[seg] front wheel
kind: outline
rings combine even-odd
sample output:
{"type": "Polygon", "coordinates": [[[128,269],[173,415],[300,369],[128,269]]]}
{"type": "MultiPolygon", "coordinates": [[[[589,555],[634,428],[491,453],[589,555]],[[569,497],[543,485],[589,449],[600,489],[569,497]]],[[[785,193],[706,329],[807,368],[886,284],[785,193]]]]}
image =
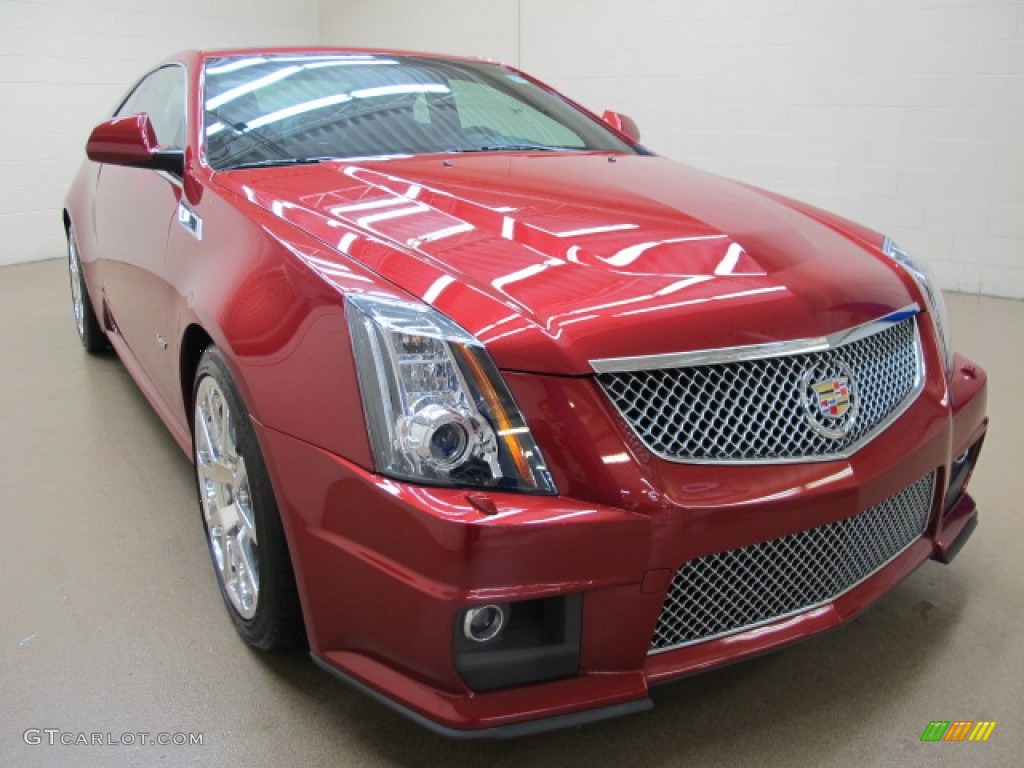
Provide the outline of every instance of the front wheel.
{"type": "Polygon", "coordinates": [[[193,448],[198,495],[210,553],[220,590],[237,631],[250,645],[263,650],[282,650],[298,646],[304,639],[301,615],[293,571],[271,483],[248,414],[219,350],[212,346],[203,353],[194,381],[193,448]]]}
{"type": "Polygon", "coordinates": [[[108,348],[109,342],[103,331],[93,307],[84,278],[79,252],[73,228],[69,227],[67,233],[67,250],[73,314],[79,338],[86,351],[91,354],[99,354],[108,348]]]}

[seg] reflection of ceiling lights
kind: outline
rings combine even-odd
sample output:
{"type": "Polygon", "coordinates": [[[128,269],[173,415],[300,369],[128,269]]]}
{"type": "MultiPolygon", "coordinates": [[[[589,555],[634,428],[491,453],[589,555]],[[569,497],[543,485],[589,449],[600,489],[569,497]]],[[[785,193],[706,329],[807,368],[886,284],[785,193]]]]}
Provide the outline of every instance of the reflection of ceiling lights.
{"type": "MultiPolygon", "coordinates": [[[[270,74],[235,87],[207,101],[204,107],[208,110],[213,110],[241,96],[259,89],[304,70],[357,65],[382,65],[399,63],[390,59],[374,59],[353,57],[340,60],[335,58],[285,67],[270,74]]],[[[449,93],[448,89],[443,85],[427,84],[423,86],[412,85],[390,86],[377,89],[368,89],[352,94],[361,98],[376,95],[383,95],[387,92],[394,93],[416,93],[420,92],[439,93],[449,93]],[[436,88],[443,90],[432,90],[436,88]]],[[[242,59],[226,64],[207,68],[206,74],[222,74],[268,62],[264,57],[242,59]]],[[[303,59],[285,59],[298,61],[303,59]]]]}
{"type": "Polygon", "coordinates": [[[725,239],[727,235],[720,234],[716,235],[708,235],[666,239],[634,244],[620,250],[609,257],[597,257],[609,265],[618,268],[629,266],[639,259],[645,252],[659,246],[680,243],[725,239]]]}
{"type": "Polygon", "coordinates": [[[660,311],[698,304],[746,298],[752,296],[777,292],[787,290],[786,286],[782,285],[773,286],[704,297],[639,309],[617,313],[614,317],[623,317],[660,311]]]}
{"type": "Polygon", "coordinates": [[[205,71],[207,75],[225,74],[266,62],[268,60],[263,57],[247,57],[233,60],[225,64],[213,66],[208,66],[205,71]]]}
{"type": "Polygon", "coordinates": [[[283,79],[300,70],[300,66],[289,66],[265,76],[233,88],[207,101],[205,105],[207,110],[214,110],[227,103],[241,96],[283,79]]]}
{"type": "Polygon", "coordinates": [[[291,57],[276,57],[270,58],[261,56],[229,59],[226,63],[206,67],[205,71],[206,75],[216,75],[225,74],[254,66],[271,62],[279,63],[284,62],[305,62],[303,69],[311,69],[334,66],[393,64],[399,63],[392,59],[379,59],[369,55],[351,55],[342,57],[333,56],[327,57],[311,57],[307,56],[291,57]]]}
{"type": "Polygon", "coordinates": [[[352,97],[346,94],[339,94],[305,102],[261,116],[247,123],[247,131],[299,114],[350,101],[352,97]]]}
{"type": "MultiPolygon", "coordinates": [[[[400,84],[355,90],[350,94],[338,94],[308,101],[258,117],[246,123],[246,132],[283,119],[314,110],[347,102],[355,98],[366,99],[380,96],[424,93],[449,94],[450,90],[447,86],[435,83],[420,84],[400,84]]],[[[343,60],[333,59],[313,62],[299,66],[290,66],[236,87],[206,101],[205,110],[212,111],[242,96],[277,82],[303,70],[354,65],[398,64],[393,59],[365,59],[353,58],[343,60]]],[[[267,62],[262,58],[248,58],[220,66],[208,68],[207,73],[224,73],[267,62]]],[[[206,127],[206,136],[212,136],[227,127],[221,122],[216,122],[206,127]]]]}
{"type": "Polygon", "coordinates": [[[628,223],[612,224],[559,232],[551,232],[556,238],[564,238],[582,236],[592,234],[605,233],[628,230],[637,229],[639,225],[628,223]]]}
{"type": "MultiPolygon", "coordinates": [[[[311,66],[316,66],[317,61],[321,66],[327,63],[337,63],[341,64],[356,63],[372,63],[385,60],[377,59],[373,54],[361,54],[339,55],[334,54],[321,56],[313,56],[305,54],[301,54],[296,56],[274,56],[271,60],[277,62],[287,62],[291,61],[314,62],[311,66]]],[[[389,60],[389,64],[394,62],[389,60]]]]}
{"type": "Polygon", "coordinates": [[[346,60],[328,60],[311,63],[304,66],[303,69],[316,69],[330,67],[334,67],[358,65],[362,66],[379,65],[394,65],[399,63],[392,59],[374,59],[354,57],[346,60]]]}
{"type": "Polygon", "coordinates": [[[450,93],[450,89],[445,85],[427,83],[429,84],[400,84],[355,90],[350,94],[356,98],[370,98],[380,96],[425,93],[446,94],[450,93]]]}

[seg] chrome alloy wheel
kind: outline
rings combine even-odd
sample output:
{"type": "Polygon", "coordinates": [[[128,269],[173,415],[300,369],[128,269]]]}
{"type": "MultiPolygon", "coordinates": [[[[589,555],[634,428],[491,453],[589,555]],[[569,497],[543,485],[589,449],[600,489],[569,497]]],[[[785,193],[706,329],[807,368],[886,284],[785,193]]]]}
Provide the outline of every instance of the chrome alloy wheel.
{"type": "Polygon", "coordinates": [[[77,331],[80,338],[85,339],[85,309],[82,285],[81,265],[77,247],[74,237],[69,235],[68,240],[68,261],[73,310],[77,331]]]}
{"type": "Polygon", "coordinates": [[[244,459],[238,454],[236,428],[224,392],[212,376],[205,376],[198,385],[195,404],[195,462],[202,509],[212,555],[219,579],[232,606],[243,619],[252,619],[257,609],[260,580],[257,537],[248,477],[244,459]]]}

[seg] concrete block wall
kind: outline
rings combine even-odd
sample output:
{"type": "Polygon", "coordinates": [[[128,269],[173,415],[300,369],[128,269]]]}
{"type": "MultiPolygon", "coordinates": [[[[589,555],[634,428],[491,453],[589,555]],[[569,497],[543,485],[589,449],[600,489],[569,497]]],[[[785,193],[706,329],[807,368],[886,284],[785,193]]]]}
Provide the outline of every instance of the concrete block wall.
{"type": "Polygon", "coordinates": [[[321,42],[388,46],[498,57],[530,72],[596,111],[615,108],[636,117],[648,146],[664,155],[811,202],[886,232],[911,251],[928,257],[945,289],[1024,298],[1024,2],[1020,0],[636,0],[422,0],[416,4],[397,0],[321,2],[321,42]]]}
{"type": "Polygon", "coordinates": [[[167,55],[184,48],[273,44],[316,44],[318,35],[318,5],[316,0],[290,0],[287,4],[269,0],[179,0],[173,3],[150,0],[0,0],[0,265],[62,256],[65,251],[59,216],[65,193],[84,154],[84,143],[92,126],[105,117],[136,78],[167,55]]]}

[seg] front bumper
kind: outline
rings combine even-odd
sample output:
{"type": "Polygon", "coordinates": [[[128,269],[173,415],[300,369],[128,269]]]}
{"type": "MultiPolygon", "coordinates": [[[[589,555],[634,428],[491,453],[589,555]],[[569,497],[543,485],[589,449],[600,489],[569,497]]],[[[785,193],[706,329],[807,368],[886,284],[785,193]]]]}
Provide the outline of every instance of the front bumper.
{"type": "Polygon", "coordinates": [[[556,412],[558,433],[540,435],[564,496],[552,497],[489,493],[485,502],[463,490],[417,486],[382,478],[319,448],[258,424],[258,434],[271,472],[294,563],[313,656],[321,665],[428,727],[451,736],[513,736],[599,720],[649,708],[648,686],[765,652],[839,625],[872,604],[930,557],[948,561],[972,530],[978,512],[965,489],[970,471],[955,472],[954,459],[968,453],[973,464],[986,428],[984,374],[961,358],[947,391],[921,399],[884,434],[848,460],[791,466],[699,467],[652,461],[632,444],[588,380],[562,381],[557,392],[541,377],[509,376],[510,386],[526,412],[556,412]],[[650,655],[651,638],[675,570],[695,558],[777,538],[857,515],[930,473],[935,473],[935,488],[924,534],[863,580],[823,604],[709,640],[650,655]],[[459,618],[468,606],[543,600],[568,595],[582,595],[576,674],[492,690],[474,690],[460,673],[455,642],[459,618]],[[956,498],[945,498],[952,475],[956,498]],[[586,434],[593,451],[579,451],[586,434]]]}

